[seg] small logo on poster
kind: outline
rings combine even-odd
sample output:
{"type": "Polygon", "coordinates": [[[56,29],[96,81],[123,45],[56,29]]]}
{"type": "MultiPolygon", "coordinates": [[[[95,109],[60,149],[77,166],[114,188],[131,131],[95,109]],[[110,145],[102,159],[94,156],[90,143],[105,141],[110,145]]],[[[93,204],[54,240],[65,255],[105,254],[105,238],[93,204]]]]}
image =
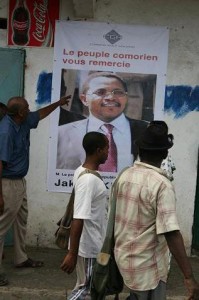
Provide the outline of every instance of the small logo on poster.
{"type": "Polygon", "coordinates": [[[103,36],[109,43],[114,44],[123,38],[122,37],[122,36],[118,34],[115,30],[111,30],[111,31],[107,33],[107,34],[103,36]]]}

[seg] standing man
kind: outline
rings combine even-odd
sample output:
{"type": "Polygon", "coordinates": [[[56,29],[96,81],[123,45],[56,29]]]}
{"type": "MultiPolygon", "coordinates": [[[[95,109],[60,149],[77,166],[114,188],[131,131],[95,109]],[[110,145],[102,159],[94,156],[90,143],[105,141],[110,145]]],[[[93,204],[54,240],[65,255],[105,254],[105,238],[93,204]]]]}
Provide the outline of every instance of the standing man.
{"type": "Polygon", "coordinates": [[[109,172],[118,172],[123,168],[132,164],[137,155],[137,148],[134,143],[134,142],[147,126],[147,122],[139,120],[135,120],[127,118],[124,113],[128,100],[127,88],[125,82],[118,76],[112,73],[104,72],[96,72],[89,75],[87,79],[84,83],[81,90],[80,98],[83,104],[89,108],[89,117],[86,119],[59,126],[57,154],[57,169],[75,169],[85,160],[85,154],[82,147],[79,147],[85,134],[90,131],[98,131],[107,135],[109,141],[110,151],[113,147],[112,156],[112,162],[110,163],[108,158],[106,163],[99,168],[100,171],[109,172]]]}
{"type": "Polygon", "coordinates": [[[73,271],[76,265],[77,277],[77,282],[74,289],[67,299],[69,300],[76,299],[90,299],[90,282],[92,270],[96,257],[100,250],[105,236],[107,221],[107,213],[108,207],[106,187],[101,179],[92,173],[87,173],[77,178],[85,169],[94,170],[92,171],[98,170],[99,165],[105,163],[106,159],[107,159],[109,146],[107,137],[103,134],[98,132],[88,132],[83,139],[83,147],[86,153],[86,158],[84,164],[75,170],[74,179],[75,194],[74,205],[74,213],[71,227],[70,242],[69,250],[62,263],[61,269],[69,274],[73,271]]]}
{"type": "Polygon", "coordinates": [[[27,206],[26,183],[24,178],[28,172],[29,164],[29,154],[30,130],[37,127],[39,121],[45,118],[59,106],[67,104],[70,96],[67,96],[54,103],[35,112],[30,112],[28,102],[22,97],[14,97],[9,100],[7,106],[7,113],[1,121],[0,124],[0,287],[9,283],[1,267],[2,259],[2,255],[5,236],[10,227],[13,225],[14,233],[14,245],[15,249],[14,260],[15,266],[19,268],[24,267],[29,267],[34,268],[43,266],[43,262],[33,260],[27,257],[25,246],[25,238],[26,234],[28,210],[27,206]]]}
{"type": "Polygon", "coordinates": [[[139,152],[140,162],[135,162],[134,166],[125,171],[121,176],[117,184],[117,198],[115,222],[115,258],[126,285],[130,290],[130,300],[166,300],[166,284],[169,266],[169,249],[176,260],[184,276],[185,284],[189,293],[189,300],[199,300],[199,285],[195,280],[192,271],[191,266],[186,254],[176,215],[176,201],[174,188],[170,181],[160,167],[162,160],[166,158],[168,153],[168,149],[173,146],[173,136],[167,132],[167,127],[165,123],[159,121],[151,124],[137,142],[139,152]]]}

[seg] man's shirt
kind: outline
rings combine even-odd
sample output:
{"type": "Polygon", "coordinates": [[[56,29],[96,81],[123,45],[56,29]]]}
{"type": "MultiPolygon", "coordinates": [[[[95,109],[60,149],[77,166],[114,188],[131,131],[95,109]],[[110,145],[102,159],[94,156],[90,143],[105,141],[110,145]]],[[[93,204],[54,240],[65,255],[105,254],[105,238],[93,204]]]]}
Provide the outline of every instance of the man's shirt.
{"type": "Polygon", "coordinates": [[[106,230],[107,222],[108,200],[107,194],[107,190],[103,181],[95,175],[91,173],[85,174],[78,178],[79,174],[86,169],[81,166],[75,171],[73,180],[75,189],[74,210],[73,219],[80,219],[84,220],[84,223],[79,245],[78,255],[87,258],[95,258],[101,249],[104,239],[106,230]]]}
{"type": "Polygon", "coordinates": [[[164,175],[164,171],[151,165],[140,162],[135,162],[134,166],[123,173],[118,183],[116,214],[115,223],[115,256],[121,273],[127,286],[133,290],[143,291],[153,289],[157,286],[160,280],[166,282],[167,278],[169,262],[169,252],[164,233],[180,229],[179,227],[176,215],[176,202],[174,189],[172,184],[164,175]]]}
{"type": "Polygon", "coordinates": [[[3,163],[3,170],[2,177],[10,178],[12,179],[24,177],[27,174],[29,166],[29,157],[30,135],[30,129],[37,127],[39,120],[39,112],[30,112],[27,117],[27,118],[23,123],[19,125],[14,122],[12,118],[7,115],[1,120],[0,125],[0,159],[3,163]]]}

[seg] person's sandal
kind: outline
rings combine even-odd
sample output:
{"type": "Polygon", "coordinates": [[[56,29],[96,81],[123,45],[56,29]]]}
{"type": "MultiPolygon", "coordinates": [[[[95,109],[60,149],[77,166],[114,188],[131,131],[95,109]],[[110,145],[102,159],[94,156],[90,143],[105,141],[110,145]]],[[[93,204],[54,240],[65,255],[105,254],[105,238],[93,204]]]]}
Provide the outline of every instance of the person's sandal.
{"type": "Polygon", "coordinates": [[[33,260],[30,258],[28,258],[28,259],[20,264],[16,265],[16,268],[39,268],[43,266],[45,264],[41,261],[37,261],[33,260]]]}
{"type": "Polygon", "coordinates": [[[9,283],[7,277],[6,279],[6,275],[3,273],[1,274],[0,275],[0,286],[4,286],[9,284],[7,283],[9,283]]]}

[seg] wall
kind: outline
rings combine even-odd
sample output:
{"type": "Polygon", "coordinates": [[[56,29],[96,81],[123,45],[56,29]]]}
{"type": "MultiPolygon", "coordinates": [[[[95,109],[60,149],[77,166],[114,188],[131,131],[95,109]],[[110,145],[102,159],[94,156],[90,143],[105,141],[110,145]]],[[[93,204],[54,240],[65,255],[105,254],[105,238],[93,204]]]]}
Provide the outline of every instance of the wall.
{"type": "MultiPolygon", "coordinates": [[[[98,21],[128,24],[140,24],[147,25],[168,26],[170,30],[170,35],[167,80],[167,91],[165,103],[165,119],[169,126],[170,132],[174,134],[176,144],[170,152],[175,163],[176,167],[174,184],[176,188],[178,217],[187,249],[190,250],[192,238],[191,232],[193,221],[195,191],[196,185],[199,117],[199,101],[197,95],[193,105],[189,108],[190,98],[194,89],[199,83],[199,58],[198,54],[199,44],[198,34],[199,20],[199,2],[194,0],[175,0],[171,1],[163,0],[97,0],[94,20],[98,21]],[[187,94],[187,103],[182,96],[187,88],[192,91],[187,94]],[[174,95],[172,103],[176,105],[171,105],[171,94],[174,95]],[[182,100],[178,104],[178,99],[182,100]]],[[[32,131],[31,138],[30,170],[27,177],[29,202],[29,212],[27,244],[34,245],[53,247],[53,235],[56,228],[56,222],[62,214],[68,195],[60,193],[52,193],[46,192],[46,180],[48,153],[49,119],[44,119],[36,130],[32,131]]],[[[53,49],[46,49],[26,48],[27,55],[25,77],[25,96],[29,101],[31,109],[36,109],[35,99],[37,98],[36,89],[39,76],[42,72],[51,73],[53,65],[53,49]]],[[[73,5],[72,0],[65,1],[61,0],[60,19],[74,19],[73,5]]],[[[3,0],[0,5],[0,17],[7,17],[8,0],[3,0]]],[[[6,30],[0,30],[0,46],[6,47],[6,30]]]]}

